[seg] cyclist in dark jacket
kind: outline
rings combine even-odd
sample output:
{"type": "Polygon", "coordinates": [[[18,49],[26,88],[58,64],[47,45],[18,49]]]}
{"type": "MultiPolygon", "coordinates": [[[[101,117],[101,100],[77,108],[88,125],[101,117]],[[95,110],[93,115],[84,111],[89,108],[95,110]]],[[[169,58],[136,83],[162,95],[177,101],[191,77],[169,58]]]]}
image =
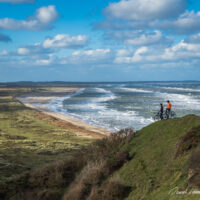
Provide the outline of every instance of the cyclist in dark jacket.
{"type": "Polygon", "coordinates": [[[163,120],[163,105],[164,104],[160,103],[160,119],[163,120]]]}

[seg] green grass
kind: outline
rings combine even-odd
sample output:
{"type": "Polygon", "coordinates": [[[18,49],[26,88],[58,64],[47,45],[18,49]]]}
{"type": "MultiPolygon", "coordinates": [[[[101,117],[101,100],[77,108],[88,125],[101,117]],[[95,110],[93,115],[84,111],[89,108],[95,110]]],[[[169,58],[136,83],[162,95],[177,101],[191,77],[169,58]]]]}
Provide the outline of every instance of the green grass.
{"type": "Polygon", "coordinates": [[[51,124],[47,123],[47,121],[39,119],[37,116],[37,111],[27,108],[17,101],[14,97],[31,91],[31,89],[19,89],[17,90],[0,92],[0,180],[3,181],[13,176],[18,175],[28,170],[37,168],[48,164],[49,163],[64,159],[68,156],[70,156],[71,152],[85,145],[89,144],[93,140],[79,137],[76,136],[75,133],[51,124]]]}
{"type": "Polygon", "coordinates": [[[192,151],[185,152],[182,156],[175,158],[176,146],[179,138],[183,136],[193,127],[200,126],[200,117],[190,115],[185,117],[181,118],[160,121],[152,124],[142,129],[141,131],[137,132],[137,136],[132,139],[132,141],[124,146],[123,150],[129,151],[131,155],[135,155],[133,159],[125,164],[115,175],[119,177],[126,185],[134,188],[127,199],[128,200],[137,200],[141,199],[148,200],[169,200],[186,199],[195,200],[199,199],[199,195],[170,195],[170,190],[178,187],[180,191],[184,191],[188,186],[187,181],[188,173],[187,169],[188,161],[192,151]]]}
{"type": "Polygon", "coordinates": [[[102,152],[105,148],[106,145],[100,145],[98,151],[94,151],[94,157],[96,154],[96,160],[93,161],[88,158],[88,166],[84,168],[72,183],[70,188],[65,192],[64,200],[69,200],[74,199],[79,200],[124,200],[183,200],[199,200],[200,196],[197,194],[188,194],[182,195],[175,194],[175,192],[198,190],[200,191],[200,158],[200,117],[192,115],[189,115],[182,118],[172,119],[160,121],[152,124],[135,133],[131,138],[117,137],[123,142],[118,144],[115,139],[111,139],[111,144],[106,140],[102,142],[109,145],[109,151],[102,157],[98,156],[98,152],[102,152]],[[112,184],[113,179],[116,185],[122,185],[121,192],[112,184]],[[84,193],[86,185],[88,185],[86,194],[84,193]],[[105,199],[104,196],[105,193],[110,193],[105,199]],[[114,187],[108,188],[109,184],[114,187]],[[123,157],[122,151],[125,153],[123,157]],[[85,194],[84,198],[81,194],[85,194]],[[129,156],[126,157],[127,152],[129,156]],[[113,167],[111,166],[117,166],[117,168],[113,167]],[[104,176],[98,176],[100,174],[104,176]],[[110,168],[111,170],[107,172],[110,168]],[[192,176],[190,176],[192,171],[192,176]]]}

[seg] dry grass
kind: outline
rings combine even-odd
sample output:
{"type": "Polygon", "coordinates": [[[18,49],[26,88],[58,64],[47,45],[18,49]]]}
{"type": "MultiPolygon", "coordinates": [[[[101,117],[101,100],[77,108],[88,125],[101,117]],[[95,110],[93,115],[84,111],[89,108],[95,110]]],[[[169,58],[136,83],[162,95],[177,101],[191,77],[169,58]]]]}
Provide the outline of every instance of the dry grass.
{"type": "Polygon", "coordinates": [[[190,158],[189,163],[189,168],[188,172],[189,172],[188,182],[189,186],[195,186],[199,188],[200,190],[200,150],[193,152],[190,158]]]}
{"type": "Polygon", "coordinates": [[[104,184],[100,187],[94,187],[91,192],[89,198],[88,196],[87,200],[122,200],[126,197],[127,197],[130,192],[131,188],[126,186],[123,184],[118,180],[111,180],[104,184]]]}
{"type": "Polygon", "coordinates": [[[101,184],[102,180],[108,175],[108,172],[105,167],[106,166],[106,162],[104,161],[96,163],[89,163],[85,166],[81,172],[76,178],[72,185],[70,187],[68,191],[65,195],[63,199],[64,200],[78,200],[87,199],[85,198],[89,195],[92,188],[100,184],[101,184]]]}
{"type": "Polygon", "coordinates": [[[200,126],[198,126],[196,127],[191,129],[187,134],[180,138],[178,142],[177,143],[176,147],[175,158],[178,158],[176,157],[181,156],[186,152],[196,147],[200,144],[200,126]]]}
{"type": "Polygon", "coordinates": [[[37,200],[41,199],[41,195],[43,200],[48,200],[49,192],[52,193],[53,190],[55,195],[59,196],[59,200],[61,197],[63,188],[68,186],[74,179],[77,172],[85,165],[84,161],[78,152],[70,158],[64,161],[57,162],[53,164],[48,165],[40,169],[28,172],[10,180],[4,183],[0,184],[0,195],[1,199],[16,199],[25,200],[29,199],[37,200]]]}
{"type": "Polygon", "coordinates": [[[100,187],[108,176],[112,174],[116,170],[123,165],[126,161],[130,159],[129,154],[120,150],[120,149],[125,142],[133,137],[133,133],[129,134],[122,132],[110,135],[110,137],[104,138],[93,143],[86,147],[83,147],[75,152],[71,153],[71,155],[68,159],[48,165],[40,169],[28,172],[8,181],[4,183],[0,184],[0,199],[13,200],[51,200],[52,197],[54,200],[61,199],[64,193],[64,200],[70,199],[71,200],[80,200],[87,199],[94,187],[100,187]],[[63,192],[67,189],[67,192],[63,192]]]}
{"type": "Polygon", "coordinates": [[[86,151],[86,155],[85,159],[87,160],[87,164],[77,176],[66,192],[64,196],[63,200],[76,200],[93,199],[96,194],[95,191],[97,191],[97,193],[102,190],[106,193],[101,197],[97,198],[104,199],[112,199],[117,197],[115,196],[121,196],[117,192],[124,196],[123,192],[126,187],[121,184],[116,183],[117,191],[113,190],[111,195],[109,198],[109,192],[105,189],[111,187],[112,183],[111,183],[104,187],[100,187],[104,182],[108,176],[112,174],[118,169],[127,161],[131,159],[127,152],[121,152],[120,147],[126,142],[132,138],[134,134],[134,131],[126,129],[101,140],[95,142],[89,146],[86,151]],[[113,198],[110,197],[113,196],[113,198]]]}

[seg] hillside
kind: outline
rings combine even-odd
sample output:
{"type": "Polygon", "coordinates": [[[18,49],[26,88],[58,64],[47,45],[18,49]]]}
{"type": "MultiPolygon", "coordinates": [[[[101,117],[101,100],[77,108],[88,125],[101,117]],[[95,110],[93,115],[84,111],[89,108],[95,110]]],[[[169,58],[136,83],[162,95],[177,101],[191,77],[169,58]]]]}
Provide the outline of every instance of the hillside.
{"type": "Polygon", "coordinates": [[[187,189],[196,188],[200,188],[200,133],[200,117],[191,115],[181,118],[161,121],[154,123],[138,132],[137,137],[133,138],[130,142],[123,147],[123,150],[127,150],[131,155],[135,155],[133,159],[125,164],[115,175],[119,176],[121,181],[126,185],[130,186],[132,190],[127,199],[128,200],[148,199],[149,200],[172,199],[176,200],[181,199],[199,199],[200,195],[172,195],[176,187],[180,191],[184,191],[187,189]],[[199,180],[191,180],[195,178],[199,180]]]}
{"type": "Polygon", "coordinates": [[[181,118],[165,120],[154,123],[144,128],[136,133],[129,129],[120,131],[119,133],[95,142],[87,147],[77,152],[70,158],[38,170],[27,173],[16,178],[1,184],[0,195],[2,199],[19,199],[34,200],[38,199],[49,200],[53,199],[74,200],[119,200],[123,199],[130,200],[174,200],[185,199],[196,200],[200,198],[199,194],[179,194],[175,192],[186,191],[200,190],[200,116],[189,115],[181,118]]]}

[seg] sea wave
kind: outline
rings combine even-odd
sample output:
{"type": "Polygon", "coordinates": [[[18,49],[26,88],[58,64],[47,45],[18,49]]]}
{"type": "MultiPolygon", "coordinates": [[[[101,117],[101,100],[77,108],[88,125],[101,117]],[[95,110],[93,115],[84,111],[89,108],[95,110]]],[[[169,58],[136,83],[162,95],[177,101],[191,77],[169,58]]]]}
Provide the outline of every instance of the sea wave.
{"type": "Polygon", "coordinates": [[[90,95],[83,101],[78,104],[68,104],[63,106],[63,102],[67,99],[73,98],[74,97],[85,92],[85,89],[80,90],[74,94],[59,98],[52,101],[48,105],[50,109],[56,112],[60,112],[75,118],[80,119],[88,123],[106,128],[113,131],[117,131],[122,128],[131,127],[135,124],[136,129],[140,129],[144,126],[153,122],[153,118],[146,118],[142,116],[137,112],[133,110],[128,110],[120,111],[116,109],[112,108],[112,109],[107,106],[107,103],[117,98],[117,95],[108,89],[97,87],[95,88],[90,88],[88,92],[95,93],[97,97],[94,97],[90,95]],[[73,112],[69,112],[69,110],[73,110],[73,112]]]}
{"type": "Polygon", "coordinates": [[[163,87],[163,89],[172,90],[181,91],[192,92],[196,93],[194,92],[200,92],[200,89],[187,88],[173,87],[163,87]]]}
{"type": "Polygon", "coordinates": [[[160,84],[149,85],[147,84],[143,87],[137,87],[137,85],[129,83],[130,84],[119,84],[101,85],[96,85],[96,87],[90,87],[82,89],[75,93],[52,101],[49,105],[55,112],[61,112],[65,114],[92,124],[116,131],[123,128],[129,127],[133,127],[137,130],[153,122],[152,116],[154,115],[154,111],[159,110],[159,104],[168,100],[170,100],[178,116],[182,116],[191,113],[198,114],[200,107],[200,95],[197,93],[198,89],[188,85],[183,88],[181,86],[167,84],[160,86],[160,84]]]}
{"type": "Polygon", "coordinates": [[[180,108],[190,110],[194,109],[195,110],[200,110],[200,103],[199,99],[198,99],[194,96],[179,94],[169,93],[165,93],[158,92],[154,94],[161,96],[163,99],[167,100],[170,100],[173,104],[174,105],[180,108]]]}
{"type": "Polygon", "coordinates": [[[67,99],[69,99],[75,96],[82,94],[84,92],[85,88],[82,88],[80,89],[74,93],[71,94],[66,96],[57,98],[53,100],[45,106],[50,110],[56,112],[66,113],[66,109],[63,108],[63,101],[67,99]]]}
{"type": "Polygon", "coordinates": [[[145,93],[151,93],[154,91],[141,89],[135,88],[126,88],[124,87],[119,89],[130,92],[134,92],[145,93]]]}
{"type": "Polygon", "coordinates": [[[102,102],[101,103],[116,99],[117,97],[114,93],[110,91],[103,88],[94,88],[94,89],[96,92],[101,94],[101,96],[99,97],[93,97],[90,101],[98,103],[102,102]]]}

